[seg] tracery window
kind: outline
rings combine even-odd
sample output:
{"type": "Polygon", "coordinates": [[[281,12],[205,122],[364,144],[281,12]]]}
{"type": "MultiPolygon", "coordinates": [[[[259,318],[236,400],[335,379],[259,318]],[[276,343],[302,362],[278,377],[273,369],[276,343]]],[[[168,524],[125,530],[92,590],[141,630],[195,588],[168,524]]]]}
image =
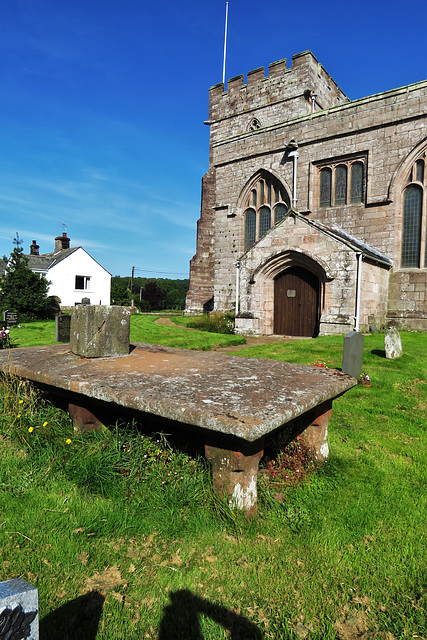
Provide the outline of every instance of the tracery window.
{"type": "Polygon", "coordinates": [[[347,160],[329,164],[320,168],[319,183],[319,207],[341,206],[348,204],[355,204],[363,202],[364,197],[365,185],[366,161],[358,159],[356,160],[347,160]]]}
{"type": "Polygon", "coordinates": [[[290,205],[290,200],[285,190],[280,183],[271,176],[261,176],[254,186],[251,189],[244,202],[245,236],[245,251],[270,230],[272,224],[277,224],[288,212],[290,205]]]}
{"type": "Polygon", "coordinates": [[[401,268],[414,268],[427,267],[426,233],[427,221],[426,211],[427,189],[426,179],[425,158],[419,158],[410,169],[403,193],[403,213],[402,236],[401,268]]]}

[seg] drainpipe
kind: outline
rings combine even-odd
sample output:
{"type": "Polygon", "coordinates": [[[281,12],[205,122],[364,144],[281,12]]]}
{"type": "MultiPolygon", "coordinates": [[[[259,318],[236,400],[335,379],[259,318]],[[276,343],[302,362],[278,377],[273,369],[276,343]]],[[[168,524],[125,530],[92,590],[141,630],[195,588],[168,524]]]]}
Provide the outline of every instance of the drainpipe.
{"type": "Polygon", "coordinates": [[[316,102],[317,94],[313,93],[311,95],[311,112],[313,113],[315,112],[315,108],[316,102]]]}
{"type": "Polygon", "coordinates": [[[293,138],[288,144],[286,148],[288,158],[293,158],[293,191],[292,206],[294,210],[296,210],[297,200],[297,160],[299,156],[298,151],[298,145],[297,141],[293,138]]]}
{"type": "Polygon", "coordinates": [[[240,292],[239,291],[240,279],[239,277],[240,263],[238,260],[236,263],[236,288],[235,309],[235,315],[237,316],[239,312],[239,296],[240,292]]]}
{"type": "Polygon", "coordinates": [[[355,331],[359,333],[360,315],[360,298],[361,292],[362,270],[362,266],[363,254],[358,252],[357,257],[357,267],[356,298],[355,321],[355,331]]]}

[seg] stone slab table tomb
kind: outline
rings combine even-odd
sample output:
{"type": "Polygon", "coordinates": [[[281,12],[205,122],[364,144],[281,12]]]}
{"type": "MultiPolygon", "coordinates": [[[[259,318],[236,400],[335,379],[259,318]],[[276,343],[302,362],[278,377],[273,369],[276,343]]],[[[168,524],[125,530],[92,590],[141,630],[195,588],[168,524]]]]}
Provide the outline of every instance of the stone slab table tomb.
{"type": "Polygon", "coordinates": [[[214,489],[222,495],[227,495],[231,505],[244,510],[250,515],[256,514],[258,464],[263,455],[265,438],[282,432],[288,442],[300,435],[322,461],[328,457],[327,431],[333,400],[358,383],[354,377],[336,370],[261,359],[233,356],[212,352],[201,352],[140,343],[131,345],[129,354],[115,357],[86,358],[73,354],[67,344],[13,349],[0,351],[0,367],[3,371],[31,380],[51,392],[61,394],[76,428],[91,429],[106,423],[104,415],[131,409],[143,418],[152,417],[163,420],[170,434],[198,432],[202,439],[206,456],[211,464],[214,489]]]}

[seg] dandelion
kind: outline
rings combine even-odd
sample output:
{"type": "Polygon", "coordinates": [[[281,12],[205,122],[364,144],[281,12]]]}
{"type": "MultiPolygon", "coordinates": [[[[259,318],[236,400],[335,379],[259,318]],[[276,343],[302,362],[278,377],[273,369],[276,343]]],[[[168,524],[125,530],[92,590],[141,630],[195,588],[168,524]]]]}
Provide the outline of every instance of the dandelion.
{"type": "Polygon", "coordinates": [[[17,415],[17,418],[20,418],[21,416],[21,415],[19,412],[17,415]]]}
{"type": "Polygon", "coordinates": [[[46,420],[43,424],[43,427],[47,426],[48,422],[46,420]]]}
{"type": "Polygon", "coordinates": [[[66,440],[66,444],[71,444],[71,442],[72,442],[70,438],[69,438],[67,439],[66,440]]]}
{"type": "Polygon", "coordinates": [[[23,401],[21,398],[19,401],[19,404],[22,404],[23,402],[23,401]]]}
{"type": "Polygon", "coordinates": [[[32,426],[28,428],[28,432],[31,433],[32,433],[34,429],[32,426]]]}

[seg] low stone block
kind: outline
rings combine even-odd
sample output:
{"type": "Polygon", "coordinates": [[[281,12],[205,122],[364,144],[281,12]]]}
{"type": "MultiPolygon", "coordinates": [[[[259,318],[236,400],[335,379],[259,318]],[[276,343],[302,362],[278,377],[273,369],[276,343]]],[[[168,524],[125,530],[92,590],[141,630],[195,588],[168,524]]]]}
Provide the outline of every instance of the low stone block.
{"type": "Polygon", "coordinates": [[[75,308],[71,318],[70,348],[74,354],[90,358],[113,356],[128,355],[130,346],[130,312],[125,307],[97,305],[80,305],[75,308]]]}
{"type": "Polygon", "coordinates": [[[388,327],[385,334],[385,350],[386,358],[391,359],[401,357],[403,353],[400,335],[396,327],[388,327]]]}
{"type": "Polygon", "coordinates": [[[19,638],[20,639],[39,640],[38,589],[20,577],[11,580],[0,582],[0,640],[19,638]]]}

